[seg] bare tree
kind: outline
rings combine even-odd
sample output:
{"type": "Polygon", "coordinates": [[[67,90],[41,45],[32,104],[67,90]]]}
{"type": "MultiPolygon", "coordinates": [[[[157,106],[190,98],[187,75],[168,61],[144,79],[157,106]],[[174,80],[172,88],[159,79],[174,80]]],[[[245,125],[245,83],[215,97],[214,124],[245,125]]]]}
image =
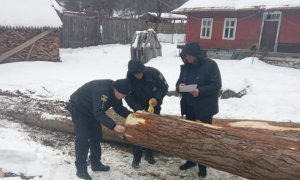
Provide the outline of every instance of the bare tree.
{"type": "Polygon", "coordinates": [[[156,30],[161,18],[161,14],[164,12],[169,12],[177,8],[188,0],[112,0],[59,0],[65,2],[65,9],[78,12],[84,12],[88,14],[103,16],[108,17],[112,17],[115,12],[122,17],[133,18],[137,18],[138,16],[148,12],[155,12],[158,18],[157,19],[155,29],[156,30]]]}
{"type": "Polygon", "coordinates": [[[168,13],[182,5],[184,3],[188,1],[186,0],[150,0],[152,1],[147,1],[148,3],[148,7],[150,7],[150,11],[155,12],[157,15],[155,27],[154,31],[155,30],[156,32],[158,28],[158,24],[161,20],[161,14],[164,12],[168,12],[168,13]]]}

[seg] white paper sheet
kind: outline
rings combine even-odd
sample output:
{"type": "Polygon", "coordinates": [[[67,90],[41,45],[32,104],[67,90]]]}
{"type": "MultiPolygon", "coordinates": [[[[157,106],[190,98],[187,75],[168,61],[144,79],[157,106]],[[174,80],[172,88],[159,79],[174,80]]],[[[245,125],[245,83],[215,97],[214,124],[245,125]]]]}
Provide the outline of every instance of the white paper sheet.
{"type": "Polygon", "coordinates": [[[190,84],[192,85],[180,86],[179,87],[179,92],[190,92],[196,89],[197,88],[197,84],[190,84]]]}

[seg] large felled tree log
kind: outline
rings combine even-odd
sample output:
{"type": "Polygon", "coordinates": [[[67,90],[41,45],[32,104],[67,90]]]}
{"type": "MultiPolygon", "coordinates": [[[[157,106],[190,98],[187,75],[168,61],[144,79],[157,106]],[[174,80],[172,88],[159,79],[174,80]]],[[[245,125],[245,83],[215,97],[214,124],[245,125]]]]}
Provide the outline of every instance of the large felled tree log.
{"type": "Polygon", "coordinates": [[[129,116],[126,121],[126,136],[128,140],[134,144],[149,148],[171,155],[202,164],[221,170],[247,178],[260,180],[265,179],[279,180],[288,179],[300,179],[300,145],[298,141],[251,132],[241,130],[230,127],[224,127],[189,121],[145,113],[134,113],[129,116]]]}

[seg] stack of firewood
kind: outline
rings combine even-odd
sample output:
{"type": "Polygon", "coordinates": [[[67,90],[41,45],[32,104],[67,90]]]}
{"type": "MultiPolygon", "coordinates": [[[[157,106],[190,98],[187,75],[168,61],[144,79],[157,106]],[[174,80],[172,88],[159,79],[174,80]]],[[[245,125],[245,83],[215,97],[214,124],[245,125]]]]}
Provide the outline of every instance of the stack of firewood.
{"type": "MultiPolygon", "coordinates": [[[[35,42],[33,49],[31,45],[10,57],[8,58],[15,59],[25,60],[32,61],[59,61],[59,36],[58,31],[53,31],[53,32],[49,34],[41,39],[35,42]],[[27,56],[32,48],[30,55],[27,60],[27,56]]],[[[20,30],[10,29],[0,29],[0,55],[22,44],[36,36],[44,31],[45,30],[35,29],[20,30]]]]}

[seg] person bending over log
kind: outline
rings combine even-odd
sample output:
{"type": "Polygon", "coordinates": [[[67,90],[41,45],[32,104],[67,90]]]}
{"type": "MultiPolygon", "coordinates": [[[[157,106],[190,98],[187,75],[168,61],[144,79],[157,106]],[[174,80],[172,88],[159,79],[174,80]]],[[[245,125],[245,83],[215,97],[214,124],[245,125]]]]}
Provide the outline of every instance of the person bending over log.
{"type": "Polygon", "coordinates": [[[113,107],[116,113],[125,118],[132,112],[122,106],[122,99],[126,97],[130,92],[131,88],[129,79],[122,79],[114,81],[110,80],[96,80],[86,83],[71,95],[70,101],[70,105],[68,109],[71,113],[74,126],[76,139],[75,140],[75,150],[76,160],[75,164],[77,170],[76,175],[80,178],[87,180],[91,180],[92,179],[87,170],[87,156],[90,149],[90,154],[89,158],[91,163],[91,167],[92,171],[109,171],[110,167],[102,164],[101,159],[101,149],[100,142],[102,139],[102,124],[111,130],[121,133],[125,132],[125,127],[118,125],[104,113],[111,107],[113,107]]]}

